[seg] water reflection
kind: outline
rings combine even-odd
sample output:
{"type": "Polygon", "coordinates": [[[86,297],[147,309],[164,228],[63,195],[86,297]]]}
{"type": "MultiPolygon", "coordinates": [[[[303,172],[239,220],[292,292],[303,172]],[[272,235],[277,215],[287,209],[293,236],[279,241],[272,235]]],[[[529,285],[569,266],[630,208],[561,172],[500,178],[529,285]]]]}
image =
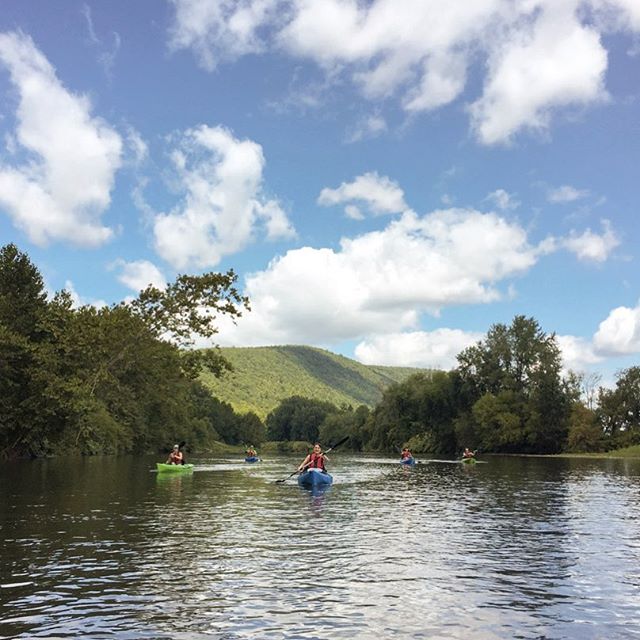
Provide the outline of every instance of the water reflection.
{"type": "Polygon", "coordinates": [[[397,464],[397,459],[332,456],[333,486],[313,490],[299,487],[294,478],[280,484],[297,461],[282,457],[251,465],[228,459],[201,459],[192,474],[153,474],[154,460],[88,459],[71,466],[54,461],[12,464],[0,469],[0,637],[183,638],[510,638],[639,638],[640,596],[636,570],[640,556],[637,515],[640,499],[640,462],[491,457],[486,464],[463,465],[450,461],[425,461],[412,467],[397,464]]]}

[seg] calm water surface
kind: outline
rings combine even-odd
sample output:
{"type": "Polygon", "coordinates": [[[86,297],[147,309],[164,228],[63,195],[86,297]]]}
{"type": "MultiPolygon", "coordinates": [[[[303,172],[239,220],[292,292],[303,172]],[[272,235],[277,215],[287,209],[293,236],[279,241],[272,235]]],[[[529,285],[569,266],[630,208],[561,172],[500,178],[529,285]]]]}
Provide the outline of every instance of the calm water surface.
{"type": "Polygon", "coordinates": [[[316,495],[297,486],[295,478],[276,485],[295,468],[298,458],[273,457],[252,466],[231,458],[192,459],[197,466],[194,474],[165,477],[154,472],[152,459],[115,458],[11,463],[0,469],[0,638],[302,639],[447,638],[627,639],[640,637],[640,461],[487,457],[487,464],[465,465],[429,460],[407,469],[392,459],[344,456],[332,455],[333,487],[316,495]]]}

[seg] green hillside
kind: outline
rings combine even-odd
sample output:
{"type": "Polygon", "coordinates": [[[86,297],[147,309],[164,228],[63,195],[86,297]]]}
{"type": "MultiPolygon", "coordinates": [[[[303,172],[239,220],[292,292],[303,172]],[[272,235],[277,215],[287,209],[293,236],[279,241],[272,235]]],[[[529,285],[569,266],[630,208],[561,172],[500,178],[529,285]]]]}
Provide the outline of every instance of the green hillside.
{"type": "Polygon", "coordinates": [[[222,353],[233,365],[234,371],[217,380],[212,374],[202,374],[201,379],[216,397],[232,405],[237,412],[243,413],[252,411],[264,419],[283,399],[296,395],[332,402],[337,406],[345,404],[355,407],[363,404],[372,407],[381,399],[383,389],[393,383],[402,381],[414,373],[426,370],[406,367],[367,366],[345,357],[317,348],[302,346],[276,346],[270,347],[221,348],[222,353]]]}

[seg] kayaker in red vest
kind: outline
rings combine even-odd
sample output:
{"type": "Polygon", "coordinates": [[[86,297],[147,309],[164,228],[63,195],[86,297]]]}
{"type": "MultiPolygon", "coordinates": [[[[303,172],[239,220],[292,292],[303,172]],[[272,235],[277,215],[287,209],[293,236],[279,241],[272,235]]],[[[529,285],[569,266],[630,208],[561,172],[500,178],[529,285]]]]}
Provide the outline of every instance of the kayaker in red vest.
{"type": "Polygon", "coordinates": [[[174,447],[167,460],[167,464],[181,465],[185,463],[183,453],[181,452],[178,443],[174,447]]]}
{"type": "Polygon", "coordinates": [[[302,463],[300,465],[297,471],[303,471],[310,468],[318,468],[326,472],[325,462],[329,461],[328,457],[323,452],[320,444],[316,443],[313,448],[313,452],[306,456],[302,463]]]}
{"type": "Polygon", "coordinates": [[[471,458],[475,457],[475,451],[472,451],[467,447],[466,446],[463,452],[463,458],[471,458]]]}
{"type": "Polygon", "coordinates": [[[245,452],[247,457],[257,457],[257,453],[255,449],[251,446],[245,452]]]}
{"type": "Polygon", "coordinates": [[[413,457],[411,451],[406,447],[402,449],[401,458],[403,460],[407,459],[411,459],[413,457]]]}

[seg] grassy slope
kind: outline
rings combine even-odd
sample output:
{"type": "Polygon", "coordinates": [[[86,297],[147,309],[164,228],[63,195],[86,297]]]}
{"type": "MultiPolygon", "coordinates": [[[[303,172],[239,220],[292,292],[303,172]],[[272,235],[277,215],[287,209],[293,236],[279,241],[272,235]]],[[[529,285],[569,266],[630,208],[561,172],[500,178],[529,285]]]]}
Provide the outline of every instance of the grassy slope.
{"type": "Polygon", "coordinates": [[[278,347],[223,348],[222,353],[233,365],[235,370],[218,380],[209,374],[203,374],[201,379],[214,395],[231,404],[240,414],[251,410],[263,418],[284,399],[294,395],[329,401],[338,406],[346,404],[356,407],[362,404],[372,407],[382,398],[382,390],[394,382],[398,382],[423,369],[363,365],[351,359],[320,349],[302,346],[276,346],[278,347]]]}

